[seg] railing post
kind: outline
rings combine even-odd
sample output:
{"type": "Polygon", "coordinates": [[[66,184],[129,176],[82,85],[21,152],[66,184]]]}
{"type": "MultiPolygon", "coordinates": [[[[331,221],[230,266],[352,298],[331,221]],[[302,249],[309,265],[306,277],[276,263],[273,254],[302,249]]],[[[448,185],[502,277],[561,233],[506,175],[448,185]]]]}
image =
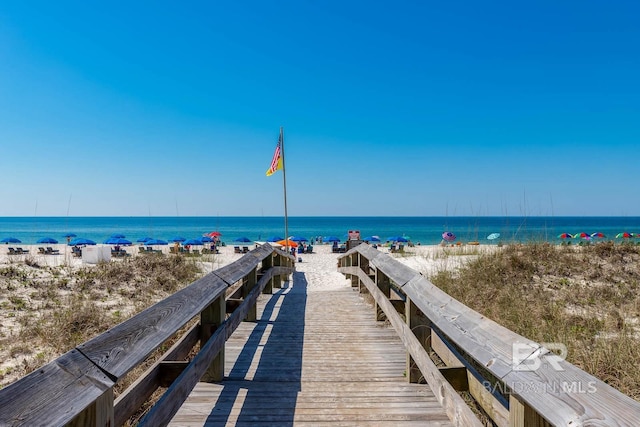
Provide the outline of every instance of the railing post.
{"type": "Polygon", "coordinates": [[[509,397],[509,427],[541,427],[550,426],[550,424],[539,414],[525,403],[520,400],[512,394],[509,397]]]}
{"type": "MultiPolygon", "coordinates": [[[[257,269],[255,268],[243,279],[242,292],[242,298],[245,299],[256,285],[257,281],[257,269]]],[[[252,305],[247,312],[247,315],[244,320],[247,321],[255,321],[257,318],[257,301],[256,304],[252,305]]]]}
{"type": "MultiPolygon", "coordinates": [[[[405,305],[405,309],[406,323],[412,332],[428,353],[430,352],[430,340],[431,330],[429,320],[420,311],[416,304],[415,305],[407,295],[405,305]]],[[[408,381],[412,383],[420,383],[424,381],[422,374],[408,351],[407,352],[407,358],[406,369],[408,381]]]]}
{"type": "MultiPolygon", "coordinates": [[[[279,275],[277,275],[272,277],[273,283],[273,288],[281,288],[282,286],[282,277],[279,275]]],[[[282,266],[282,257],[281,255],[274,252],[273,266],[282,266]]]]}
{"type": "Polygon", "coordinates": [[[90,426],[102,427],[103,426],[111,426],[115,425],[114,414],[114,397],[113,388],[110,387],[90,405],[82,412],[75,417],[67,426],[79,427],[90,426]]]}
{"type": "MultiPolygon", "coordinates": [[[[270,269],[273,267],[273,256],[271,253],[271,255],[265,258],[262,262],[262,271],[265,273],[270,269]]],[[[273,277],[269,279],[262,292],[264,294],[272,294],[273,292],[273,277]]]]}
{"type": "MultiPolygon", "coordinates": [[[[377,286],[385,296],[389,299],[391,294],[391,289],[390,280],[381,270],[376,270],[375,282],[377,286]]],[[[375,300],[374,305],[376,316],[376,320],[380,321],[384,320],[384,312],[375,300]]]]}
{"type": "MultiPolygon", "coordinates": [[[[201,312],[201,318],[200,347],[202,348],[217,329],[224,322],[226,314],[226,303],[224,291],[216,300],[201,312]]],[[[206,382],[214,382],[221,381],[224,376],[224,365],[225,351],[223,347],[216,357],[212,360],[207,370],[202,376],[201,381],[206,382]]]]}

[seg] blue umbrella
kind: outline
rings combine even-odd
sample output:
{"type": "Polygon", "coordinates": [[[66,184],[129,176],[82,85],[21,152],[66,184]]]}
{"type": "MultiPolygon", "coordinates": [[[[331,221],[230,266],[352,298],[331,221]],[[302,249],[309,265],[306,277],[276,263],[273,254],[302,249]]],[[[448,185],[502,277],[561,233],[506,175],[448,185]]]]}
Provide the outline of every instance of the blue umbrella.
{"type": "Polygon", "coordinates": [[[152,238],[150,237],[144,237],[137,240],[137,242],[141,243],[145,243],[150,240],[152,240],[152,238]]]}
{"type": "Polygon", "coordinates": [[[62,237],[69,238],[73,238],[78,236],[74,233],[67,233],[62,237]]]}
{"type": "Polygon", "coordinates": [[[297,236],[291,236],[289,240],[296,242],[305,242],[309,240],[303,237],[297,236]]]}
{"type": "Polygon", "coordinates": [[[284,238],[279,236],[272,236],[267,239],[267,242],[276,242],[282,240],[284,240],[284,238]]]}
{"type": "Polygon", "coordinates": [[[2,243],[22,243],[19,239],[12,237],[8,237],[3,239],[0,241],[2,243]]]}
{"type": "Polygon", "coordinates": [[[83,238],[76,238],[72,240],[69,243],[70,246],[83,245],[96,245],[96,242],[93,241],[89,239],[83,238]]]}
{"type": "Polygon", "coordinates": [[[116,233],[117,234],[112,234],[110,237],[110,238],[119,239],[119,238],[124,239],[126,236],[122,234],[116,233]]]}
{"type": "Polygon", "coordinates": [[[207,236],[204,236],[198,239],[199,240],[203,243],[206,243],[213,242],[213,239],[211,237],[207,236]]]}
{"type": "Polygon", "coordinates": [[[38,240],[37,243],[50,244],[57,244],[58,242],[57,240],[50,237],[45,237],[38,240]]]}
{"type": "Polygon", "coordinates": [[[114,238],[112,237],[104,241],[105,244],[123,246],[127,246],[132,244],[132,242],[126,239],[122,238],[114,238]]]}
{"type": "Polygon", "coordinates": [[[201,245],[204,243],[199,239],[189,239],[185,241],[184,240],[183,245],[201,245]]]}
{"type": "Polygon", "coordinates": [[[170,241],[175,242],[183,242],[188,239],[185,238],[180,236],[177,236],[172,238],[171,237],[170,241]]]}
{"type": "Polygon", "coordinates": [[[340,242],[340,239],[336,236],[327,236],[323,238],[323,241],[328,242],[340,242]]]}
{"type": "Polygon", "coordinates": [[[233,240],[236,242],[240,242],[247,243],[252,241],[246,237],[242,236],[244,237],[239,237],[233,240]]]}
{"type": "Polygon", "coordinates": [[[409,241],[405,238],[401,236],[393,236],[387,238],[387,241],[398,242],[407,242],[409,241]]]}
{"type": "Polygon", "coordinates": [[[363,238],[364,241],[373,242],[379,242],[381,241],[379,237],[375,236],[371,236],[363,238]]]}
{"type": "Polygon", "coordinates": [[[150,239],[146,241],[145,244],[150,246],[153,245],[168,245],[168,242],[163,240],[157,239],[150,239]]]}

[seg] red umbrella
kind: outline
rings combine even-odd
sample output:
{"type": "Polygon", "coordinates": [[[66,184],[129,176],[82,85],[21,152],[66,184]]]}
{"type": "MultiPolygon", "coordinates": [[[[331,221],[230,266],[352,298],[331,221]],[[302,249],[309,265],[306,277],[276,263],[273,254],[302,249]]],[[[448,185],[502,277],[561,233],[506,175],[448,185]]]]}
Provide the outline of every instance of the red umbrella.
{"type": "Polygon", "coordinates": [[[559,235],[558,234],[558,238],[565,239],[569,239],[575,237],[569,233],[566,233],[566,232],[559,235]]]}
{"type": "Polygon", "coordinates": [[[601,232],[594,232],[596,233],[592,233],[591,236],[593,238],[605,238],[606,236],[601,232]]]}
{"type": "Polygon", "coordinates": [[[622,232],[624,233],[620,233],[615,236],[617,238],[632,238],[633,236],[633,234],[628,232],[622,232]]]}
{"type": "Polygon", "coordinates": [[[222,233],[218,231],[214,231],[207,234],[206,235],[206,236],[211,237],[218,237],[222,235],[222,233]]]}

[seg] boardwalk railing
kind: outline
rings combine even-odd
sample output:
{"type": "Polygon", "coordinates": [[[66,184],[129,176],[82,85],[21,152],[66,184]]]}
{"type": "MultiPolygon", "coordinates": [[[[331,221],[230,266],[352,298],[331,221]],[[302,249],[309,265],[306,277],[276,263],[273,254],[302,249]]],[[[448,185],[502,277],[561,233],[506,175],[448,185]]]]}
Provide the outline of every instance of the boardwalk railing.
{"type": "Polygon", "coordinates": [[[361,244],[339,258],[339,271],[351,279],[352,286],[359,288],[360,292],[371,294],[375,302],[375,317],[381,321],[383,313],[398,333],[407,350],[407,379],[412,382],[426,380],[454,423],[460,426],[481,425],[463,402],[456,391],[467,391],[498,426],[579,426],[583,425],[640,426],[640,403],[623,394],[600,380],[569,363],[552,351],[507,329],[476,312],[446,294],[421,275],[393,258],[365,244],[361,244]],[[447,367],[437,368],[428,353],[433,351],[447,367]]]}
{"type": "Polygon", "coordinates": [[[282,279],[293,272],[293,257],[268,245],[264,245],[248,253],[235,262],[213,272],[128,320],[72,350],[0,391],[0,426],[33,425],[119,426],[137,412],[143,403],[160,387],[168,387],[161,398],[139,423],[152,426],[167,424],[198,381],[221,381],[224,373],[224,344],[242,320],[256,320],[256,300],[260,293],[271,293],[273,288],[281,287],[282,279]],[[198,315],[200,321],[192,327],[152,366],[114,401],[113,386],[198,315]],[[199,341],[199,352],[190,360],[186,359],[199,341]]]}

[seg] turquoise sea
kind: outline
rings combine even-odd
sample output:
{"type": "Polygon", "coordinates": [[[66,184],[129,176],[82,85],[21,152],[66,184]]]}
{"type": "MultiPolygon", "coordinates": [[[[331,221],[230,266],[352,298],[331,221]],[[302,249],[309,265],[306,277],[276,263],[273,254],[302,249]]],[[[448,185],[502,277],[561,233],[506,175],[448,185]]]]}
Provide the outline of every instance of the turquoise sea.
{"type": "MultiPolygon", "coordinates": [[[[360,230],[361,236],[378,235],[383,241],[391,236],[404,235],[414,242],[424,244],[436,244],[442,241],[442,232],[449,231],[457,236],[457,242],[478,241],[482,243],[543,241],[560,242],[559,233],[604,233],[606,239],[621,240],[614,237],[621,232],[640,233],[640,217],[512,217],[289,217],[289,235],[302,236],[311,239],[317,236],[336,236],[344,240],[348,230],[360,230]],[[486,237],[492,233],[501,233],[497,240],[489,241],[486,237]]],[[[284,219],[280,217],[0,217],[0,239],[13,236],[26,244],[35,244],[39,238],[51,237],[63,243],[65,234],[71,232],[80,237],[88,238],[100,243],[115,233],[121,233],[134,243],[138,238],[150,237],[168,240],[175,236],[197,238],[206,233],[217,230],[222,233],[222,240],[230,244],[235,238],[244,236],[252,240],[264,240],[275,235],[284,237],[284,219]]]]}

